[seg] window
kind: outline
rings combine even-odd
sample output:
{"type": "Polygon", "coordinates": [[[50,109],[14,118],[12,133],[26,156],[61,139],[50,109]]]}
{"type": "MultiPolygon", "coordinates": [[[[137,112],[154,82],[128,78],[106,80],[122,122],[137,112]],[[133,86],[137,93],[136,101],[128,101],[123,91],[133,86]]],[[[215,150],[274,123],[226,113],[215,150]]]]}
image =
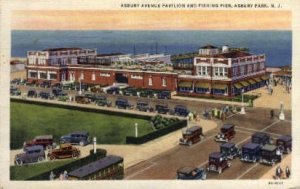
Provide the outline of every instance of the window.
{"type": "Polygon", "coordinates": [[[152,77],[151,76],[148,80],[148,85],[151,86],[153,85],[152,77]]]}
{"type": "Polygon", "coordinates": [[[237,67],[233,67],[233,76],[237,76],[238,74],[238,68],[237,67]]]}
{"type": "Polygon", "coordinates": [[[204,76],[208,74],[208,70],[206,66],[199,66],[198,69],[198,75],[204,76]]]}
{"type": "Polygon", "coordinates": [[[57,78],[57,74],[55,73],[50,73],[50,80],[55,80],[57,78]]]}
{"type": "Polygon", "coordinates": [[[35,71],[29,71],[29,77],[32,78],[36,78],[37,76],[37,72],[35,71]]]}
{"type": "Polygon", "coordinates": [[[44,72],[40,72],[40,78],[43,79],[47,79],[47,74],[44,72]]]}
{"type": "Polygon", "coordinates": [[[110,77],[110,73],[100,73],[100,76],[103,77],[110,77]]]}
{"type": "Polygon", "coordinates": [[[260,70],[263,70],[264,68],[264,62],[261,62],[260,65],[260,70]]]}
{"type": "Polygon", "coordinates": [[[257,63],[253,64],[253,71],[256,72],[257,70],[257,64],[255,64],[257,63]]]}
{"type": "Polygon", "coordinates": [[[215,67],[214,70],[214,76],[221,77],[227,77],[228,75],[228,69],[224,67],[215,67]]]}
{"type": "Polygon", "coordinates": [[[94,81],[95,81],[95,73],[93,73],[92,76],[91,80],[94,81]]]}
{"type": "Polygon", "coordinates": [[[240,66],[240,74],[243,75],[245,74],[245,66],[240,66]]]}
{"type": "Polygon", "coordinates": [[[162,86],[165,86],[163,87],[167,86],[167,82],[166,78],[162,78],[162,86]]]}
{"type": "Polygon", "coordinates": [[[250,65],[252,64],[248,65],[248,70],[247,71],[248,73],[252,73],[252,65],[250,65]]]}

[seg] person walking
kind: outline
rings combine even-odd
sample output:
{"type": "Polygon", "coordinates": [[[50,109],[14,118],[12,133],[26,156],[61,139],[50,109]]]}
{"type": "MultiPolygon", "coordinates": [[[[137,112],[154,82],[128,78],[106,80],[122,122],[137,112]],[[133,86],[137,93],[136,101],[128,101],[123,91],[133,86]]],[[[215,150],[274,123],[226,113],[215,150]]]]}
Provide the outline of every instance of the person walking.
{"type": "Polygon", "coordinates": [[[274,119],[274,110],[272,110],[274,109],[270,110],[270,118],[273,119],[274,119]]]}
{"type": "Polygon", "coordinates": [[[52,180],[50,181],[54,180],[55,176],[52,170],[49,177],[49,180],[52,180]]]}
{"type": "Polygon", "coordinates": [[[291,173],[289,168],[290,167],[286,166],[286,171],[285,169],[286,173],[286,178],[289,178],[291,173]]]}
{"type": "Polygon", "coordinates": [[[275,172],[276,178],[276,179],[280,179],[282,175],[282,170],[280,166],[279,165],[276,169],[276,174],[275,172]]]}

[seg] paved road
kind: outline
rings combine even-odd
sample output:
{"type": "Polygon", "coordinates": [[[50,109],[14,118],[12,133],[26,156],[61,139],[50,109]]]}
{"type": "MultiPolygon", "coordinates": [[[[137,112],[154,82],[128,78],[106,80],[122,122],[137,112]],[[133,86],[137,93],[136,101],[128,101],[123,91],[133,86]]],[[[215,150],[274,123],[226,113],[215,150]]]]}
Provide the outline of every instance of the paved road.
{"type": "MultiPolygon", "coordinates": [[[[214,135],[218,132],[219,128],[217,128],[206,134],[205,140],[190,147],[184,146],[178,146],[160,155],[138,164],[125,170],[125,179],[176,179],[176,170],[181,167],[186,166],[198,166],[205,167],[207,163],[209,154],[215,151],[219,151],[219,144],[214,141],[214,135]]],[[[241,146],[245,143],[250,141],[250,137],[254,132],[259,131],[268,132],[274,140],[282,135],[291,134],[291,123],[289,120],[285,121],[280,121],[277,119],[271,120],[269,117],[269,110],[267,109],[258,108],[249,110],[246,115],[236,115],[226,120],[225,123],[233,123],[237,125],[235,138],[231,141],[241,146]]],[[[260,164],[244,163],[237,159],[233,159],[231,167],[227,169],[221,174],[210,172],[207,175],[207,179],[258,179],[272,167],[260,164]]],[[[290,111],[285,115],[290,119],[290,111]]]]}

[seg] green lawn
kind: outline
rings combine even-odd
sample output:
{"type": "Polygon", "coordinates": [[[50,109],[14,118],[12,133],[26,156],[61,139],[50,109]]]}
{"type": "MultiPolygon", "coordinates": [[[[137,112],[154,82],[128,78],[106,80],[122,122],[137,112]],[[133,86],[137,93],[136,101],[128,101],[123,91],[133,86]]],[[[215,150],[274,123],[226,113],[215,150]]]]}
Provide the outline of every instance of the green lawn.
{"type": "Polygon", "coordinates": [[[108,144],[124,144],[127,136],[134,136],[134,123],[138,123],[139,127],[139,137],[152,131],[150,121],[141,119],[132,118],[95,113],[51,107],[39,105],[34,105],[16,102],[11,102],[11,141],[10,145],[11,149],[17,149],[22,147],[24,141],[31,139],[38,135],[52,134],[57,142],[62,135],[75,131],[85,130],[89,132],[91,137],[96,136],[97,138],[97,143],[108,144]]]}
{"type": "Polygon", "coordinates": [[[10,169],[10,178],[13,180],[25,180],[32,177],[40,174],[53,169],[69,163],[74,160],[70,159],[68,160],[63,160],[59,161],[51,162],[40,163],[21,166],[11,166],[10,169]]]}

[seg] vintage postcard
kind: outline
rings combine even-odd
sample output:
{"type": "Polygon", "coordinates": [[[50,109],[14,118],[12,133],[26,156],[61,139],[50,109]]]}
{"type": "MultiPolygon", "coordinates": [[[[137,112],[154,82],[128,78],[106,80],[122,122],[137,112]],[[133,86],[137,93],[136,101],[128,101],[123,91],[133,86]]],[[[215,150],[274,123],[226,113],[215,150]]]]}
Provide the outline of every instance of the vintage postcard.
{"type": "Polygon", "coordinates": [[[97,188],[101,187],[112,188],[180,188],[185,187],[198,188],[203,187],[242,188],[299,188],[299,131],[298,124],[299,102],[298,70],[299,54],[299,3],[295,1],[210,1],[206,0],[192,1],[81,1],[77,0],[49,1],[13,1],[1,1],[1,113],[0,188],[69,188],[82,187],[97,188]]]}

